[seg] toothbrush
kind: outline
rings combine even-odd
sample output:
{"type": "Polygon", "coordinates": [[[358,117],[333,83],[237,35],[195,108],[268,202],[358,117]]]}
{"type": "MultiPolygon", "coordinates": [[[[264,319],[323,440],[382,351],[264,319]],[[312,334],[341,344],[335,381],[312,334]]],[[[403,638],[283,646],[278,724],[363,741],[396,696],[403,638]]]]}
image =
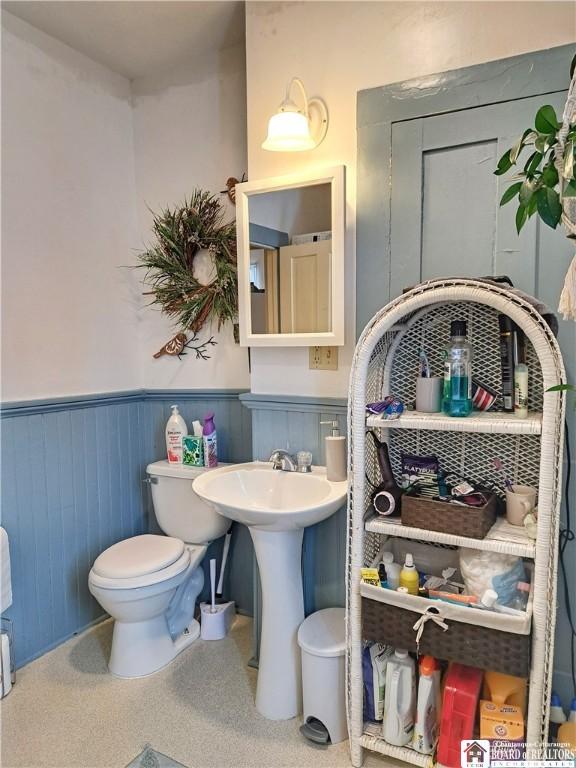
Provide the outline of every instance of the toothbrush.
{"type": "Polygon", "coordinates": [[[424,350],[422,349],[419,354],[420,366],[420,376],[424,378],[430,378],[431,372],[429,362],[426,354],[424,350]]]}
{"type": "Polygon", "coordinates": [[[215,595],[216,585],[216,559],[210,559],[210,573],[211,595],[211,604],[210,613],[216,613],[215,595]]]}
{"type": "Polygon", "coordinates": [[[513,487],[512,483],[505,473],[502,461],[498,458],[494,458],[493,463],[496,470],[501,472],[502,474],[505,486],[508,490],[513,491],[513,487]]]}

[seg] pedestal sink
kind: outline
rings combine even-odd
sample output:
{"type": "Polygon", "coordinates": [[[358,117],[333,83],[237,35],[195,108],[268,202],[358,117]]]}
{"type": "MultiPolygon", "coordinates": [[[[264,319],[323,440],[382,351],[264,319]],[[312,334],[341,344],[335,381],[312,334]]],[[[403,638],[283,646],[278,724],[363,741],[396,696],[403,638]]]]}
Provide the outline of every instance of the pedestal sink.
{"type": "Polygon", "coordinates": [[[301,677],[300,656],[297,640],[297,630],[304,618],[301,554],[304,528],[328,518],[345,503],[348,482],[329,482],[324,467],[313,467],[310,473],[288,472],[271,468],[270,464],[255,462],[223,467],[204,474],[194,480],[194,491],[224,516],[249,526],[260,571],[262,594],[262,627],[256,700],[257,710],[268,719],[278,720],[292,718],[301,711],[301,677]]]}

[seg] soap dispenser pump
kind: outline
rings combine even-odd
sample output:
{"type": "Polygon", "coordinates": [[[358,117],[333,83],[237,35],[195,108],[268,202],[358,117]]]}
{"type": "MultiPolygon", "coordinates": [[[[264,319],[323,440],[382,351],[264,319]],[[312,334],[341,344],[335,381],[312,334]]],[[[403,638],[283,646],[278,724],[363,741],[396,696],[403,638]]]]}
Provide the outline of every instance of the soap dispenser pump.
{"type": "Polygon", "coordinates": [[[325,438],[325,448],[327,479],[333,482],[339,482],[347,480],[346,442],[346,438],[340,435],[340,429],[338,419],[328,421],[321,421],[320,425],[327,425],[331,426],[331,435],[325,438]]]}

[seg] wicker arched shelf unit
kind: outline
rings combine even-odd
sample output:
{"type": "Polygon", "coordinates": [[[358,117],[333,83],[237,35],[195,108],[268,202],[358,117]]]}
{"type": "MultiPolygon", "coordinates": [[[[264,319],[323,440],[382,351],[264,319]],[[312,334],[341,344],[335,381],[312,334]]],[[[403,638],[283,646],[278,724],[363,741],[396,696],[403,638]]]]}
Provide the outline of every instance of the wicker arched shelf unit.
{"type": "MultiPolygon", "coordinates": [[[[372,565],[384,543],[400,538],[427,542],[434,546],[467,547],[519,555],[533,566],[533,619],[525,634],[530,684],[525,741],[539,745],[546,741],[553,659],[556,612],[557,562],[565,400],[563,393],[546,391],[566,380],[560,349],[547,323],[530,303],[501,287],[472,279],[436,279],[422,284],[389,303],[369,322],[358,342],[353,361],[349,398],[349,442],[350,472],[347,578],[347,684],[350,743],[353,766],[361,767],[365,748],[420,766],[433,765],[433,758],[404,747],[393,746],[384,741],[377,726],[363,723],[362,643],[366,601],[388,591],[361,584],[360,567],[372,565]],[[396,521],[366,517],[371,490],[365,476],[378,477],[372,441],[366,438],[366,427],[376,428],[388,443],[393,470],[397,473],[400,451],[438,455],[443,467],[481,481],[501,482],[491,461],[498,456],[517,481],[539,487],[537,541],[529,539],[522,528],[510,526],[501,517],[483,540],[403,526],[396,521]],[[441,372],[440,354],[449,336],[449,321],[458,318],[466,319],[475,356],[474,374],[484,383],[500,391],[500,368],[497,314],[508,314],[527,336],[527,358],[530,374],[530,414],[525,420],[503,412],[475,413],[465,419],[406,411],[399,420],[384,423],[366,415],[365,406],[392,392],[408,403],[414,400],[418,356],[423,340],[436,372],[441,372]]],[[[466,631],[481,631],[472,617],[466,631]]],[[[488,613],[467,609],[471,614],[488,613]]]]}

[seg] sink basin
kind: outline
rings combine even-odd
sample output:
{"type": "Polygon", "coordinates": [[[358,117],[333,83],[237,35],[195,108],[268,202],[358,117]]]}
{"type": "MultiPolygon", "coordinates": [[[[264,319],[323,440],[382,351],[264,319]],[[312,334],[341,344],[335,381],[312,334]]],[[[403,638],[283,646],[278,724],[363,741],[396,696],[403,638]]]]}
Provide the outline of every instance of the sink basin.
{"type": "Polygon", "coordinates": [[[300,651],[297,641],[298,629],[304,618],[304,611],[301,560],[304,528],[326,519],[345,504],[348,482],[332,482],[327,479],[325,467],[313,467],[312,472],[304,474],[273,469],[271,465],[262,461],[217,468],[196,478],[193,484],[195,492],[225,517],[248,526],[254,546],[260,574],[262,597],[262,612],[258,678],[256,696],[256,707],[261,714],[272,720],[288,719],[297,716],[302,709],[300,651]]]}
{"type": "Polygon", "coordinates": [[[194,480],[194,491],[205,500],[213,504],[218,512],[228,518],[252,527],[278,531],[289,531],[307,527],[327,518],[343,505],[347,490],[347,482],[331,482],[327,480],[325,467],[314,467],[311,473],[286,472],[272,469],[270,464],[259,462],[222,467],[204,474],[194,480]]]}

